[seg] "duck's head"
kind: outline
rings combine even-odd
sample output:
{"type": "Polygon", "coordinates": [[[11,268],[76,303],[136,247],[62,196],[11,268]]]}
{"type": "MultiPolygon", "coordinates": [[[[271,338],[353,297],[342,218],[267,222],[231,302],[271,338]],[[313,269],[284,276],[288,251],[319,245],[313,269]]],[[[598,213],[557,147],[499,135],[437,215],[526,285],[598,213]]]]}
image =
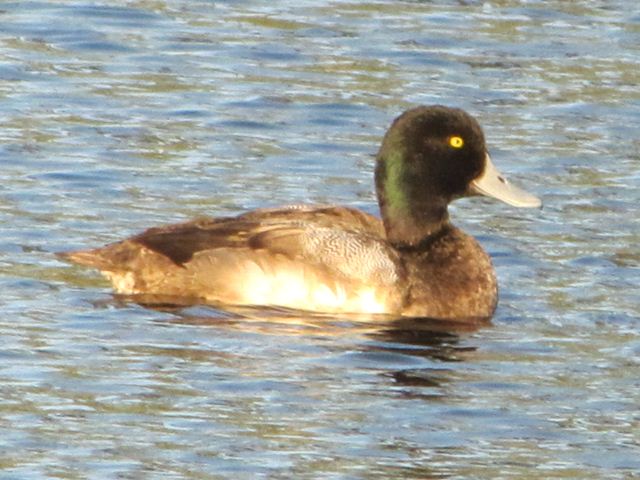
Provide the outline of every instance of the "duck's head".
{"type": "Polygon", "coordinates": [[[463,110],[436,105],[413,108],[405,112],[396,119],[387,132],[378,153],[375,173],[376,187],[382,215],[389,241],[397,245],[412,246],[420,244],[424,239],[437,233],[448,224],[447,206],[454,199],[472,195],[485,195],[519,207],[538,207],[542,204],[538,198],[510,184],[494,166],[487,151],[482,130],[477,121],[463,110]]]}

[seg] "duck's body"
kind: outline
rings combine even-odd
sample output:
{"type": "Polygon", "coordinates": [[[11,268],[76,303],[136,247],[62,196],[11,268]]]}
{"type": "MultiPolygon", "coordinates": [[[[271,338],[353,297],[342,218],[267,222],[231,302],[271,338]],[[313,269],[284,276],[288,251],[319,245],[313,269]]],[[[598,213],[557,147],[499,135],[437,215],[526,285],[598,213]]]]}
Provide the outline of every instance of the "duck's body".
{"type": "Polygon", "coordinates": [[[323,206],[295,206],[290,208],[257,210],[237,217],[198,220],[149,230],[129,239],[94,250],[68,253],[68,259],[95,267],[111,280],[116,291],[125,294],[162,294],[239,305],[273,305],[314,311],[380,313],[442,318],[471,316],[488,317],[494,311],[497,295],[497,285],[489,257],[473,238],[454,227],[449,227],[418,250],[398,251],[387,242],[381,219],[352,208],[323,206]],[[416,281],[428,277],[428,282],[416,281]]]}
{"type": "MultiPolygon", "coordinates": [[[[127,294],[152,294],[236,305],[269,305],[324,312],[376,313],[422,317],[458,319],[491,317],[497,302],[497,282],[489,257],[473,238],[451,225],[445,206],[453,199],[482,191],[486,178],[495,182],[496,173],[486,152],[481,130],[475,121],[462,111],[438,106],[413,109],[398,118],[385,137],[376,165],[376,182],[383,220],[355,209],[335,206],[299,206],[257,210],[235,217],[203,219],[175,225],[150,229],[134,237],[98,249],[62,254],[72,261],[97,268],[110,279],[117,292],[127,294]]],[[[508,193],[482,192],[512,203],[534,206],[536,199],[508,185],[498,176],[508,193]]]]}

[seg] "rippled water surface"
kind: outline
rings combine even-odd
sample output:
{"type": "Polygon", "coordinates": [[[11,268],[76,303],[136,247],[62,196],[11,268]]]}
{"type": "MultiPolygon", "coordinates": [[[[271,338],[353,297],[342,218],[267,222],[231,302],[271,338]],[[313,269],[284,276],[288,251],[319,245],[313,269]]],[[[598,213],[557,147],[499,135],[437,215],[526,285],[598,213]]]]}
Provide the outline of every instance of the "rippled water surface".
{"type": "Polygon", "coordinates": [[[519,478],[627,479],[640,477],[640,8],[633,1],[558,1],[317,2],[104,1],[0,2],[0,432],[1,478],[321,478],[334,479],[519,478]],[[59,262],[52,252],[104,244],[153,225],[205,215],[232,215],[249,208],[300,202],[333,202],[377,211],[372,185],[372,157],[389,122],[409,105],[439,103],[465,108],[481,119],[495,163],[516,181],[545,199],[543,211],[521,211],[484,199],[459,200],[451,210],[456,224],[477,236],[494,259],[501,286],[501,301],[492,325],[477,329],[435,324],[316,317],[257,310],[226,312],[205,306],[152,309],[115,297],[97,274],[59,262]]]}

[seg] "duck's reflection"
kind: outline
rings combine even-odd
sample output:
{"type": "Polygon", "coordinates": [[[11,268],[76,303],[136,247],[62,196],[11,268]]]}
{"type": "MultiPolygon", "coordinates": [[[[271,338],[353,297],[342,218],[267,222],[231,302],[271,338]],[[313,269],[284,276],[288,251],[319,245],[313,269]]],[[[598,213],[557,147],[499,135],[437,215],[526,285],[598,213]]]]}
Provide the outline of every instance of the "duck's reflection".
{"type": "Polygon", "coordinates": [[[407,362],[406,368],[390,368],[384,375],[393,379],[394,383],[407,386],[438,387],[447,381],[448,363],[466,361],[478,348],[468,342],[469,335],[491,324],[489,319],[468,319],[464,322],[422,318],[401,318],[385,316],[357,315],[333,315],[302,312],[280,308],[218,306],[196,304],[174,298],[144,295],[146,296],[115,296],[119,302],[129,303],[134,302],[144,307],[171,314],[171,322],[188,325],[209,326],[251,333],[285,336],[311,336],[318,338],[338,337],[342,339],[354,339],[345,345],[351,350],[370,356],[418,357],[429,361],[428,365],[416,368],[407,362]]]}
{"type": "Polygon", "coordinates": [[[477,348],[466,341],[469,335],[482,327],[490,324],[489,320],[461,322],[424,318],[396,318],[379,325],[377,329],[366,335],[372,340],[361,345],[369,351],[381,351],[420,357],[428,361],[425,366],[391,369],[384,374],[397,386],[408,387],[403,395],[412,398],[419,396],[427,401],[433,399],[433,393],[418,393],[414,387],[425,387],[431,389],[442,387],[451,381],[452,371],[448,364],[466,360],[477,348]]]}
{"type": "Polygon", "coordinates": [[[489,325],[491,319],[473,318],[461,320],[446,320],[426,318],[398,317],[386,315],[356,314],[336,314],[310,312],[278,307],[262,307],[204,304],[193,299],[177,297],[153,295],[123,295],[113,294],[116,301],[122,304],[135,303],[143,307],[174,314],[176,322],[188,324],[206,324],[219,325],[223,320],[231,326],[252,330],[261,329],[263,325],[270,326],[276,331],[280,325],[289,325],[298,326],[301,334],[307,329],[315,331],[319,330],[329,335],[355,333],[365,333],[380,340],[416,346],[434,347],[445,344],[453,344],[462,335],[467,335],[489,325]]]}
{"type": "Polygon", "coordinates": [[[483,326],[489,325],[489,321],[475,321],[471,323],[424,318],[396,318],[379,325],[377,329],[371,332],[368,336],[384,342],[383,347],[406,354],[432,358],[444,361],[460,361],[464,352],[473,351],[476,348],[460,344],[461,339],[476,331],[483,326]]]}

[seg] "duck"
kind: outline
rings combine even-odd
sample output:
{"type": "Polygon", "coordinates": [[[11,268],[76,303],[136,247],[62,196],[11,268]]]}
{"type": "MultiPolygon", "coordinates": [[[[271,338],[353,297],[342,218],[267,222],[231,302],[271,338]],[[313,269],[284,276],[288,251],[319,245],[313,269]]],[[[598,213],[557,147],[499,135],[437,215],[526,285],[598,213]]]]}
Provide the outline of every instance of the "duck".
{"type": "Polygon", "coordinates": [[[471,196],[488,196],[515,207],[541,208],[540,199],[510,183],[494,165],[486,147],[483,131],[477,120],[464,110],[440,105],[412,107],[396,118],[385,133],[375,161],[374,177],[380,217],[347,206],[327,205],[296,205],[257,209],[235,216],[199,218],[181,223],[154,227],[126,239],[98,248],[60,253],[65,260],[101,271],[119,295],[174,298],[182,302],[234,306],[272,307],[330,314],[373,314],[451,320],[491,319],[498,303],[498,285],[491,259],[477,240],[452,224],[447,207],[453,200],[471,196]]]}

